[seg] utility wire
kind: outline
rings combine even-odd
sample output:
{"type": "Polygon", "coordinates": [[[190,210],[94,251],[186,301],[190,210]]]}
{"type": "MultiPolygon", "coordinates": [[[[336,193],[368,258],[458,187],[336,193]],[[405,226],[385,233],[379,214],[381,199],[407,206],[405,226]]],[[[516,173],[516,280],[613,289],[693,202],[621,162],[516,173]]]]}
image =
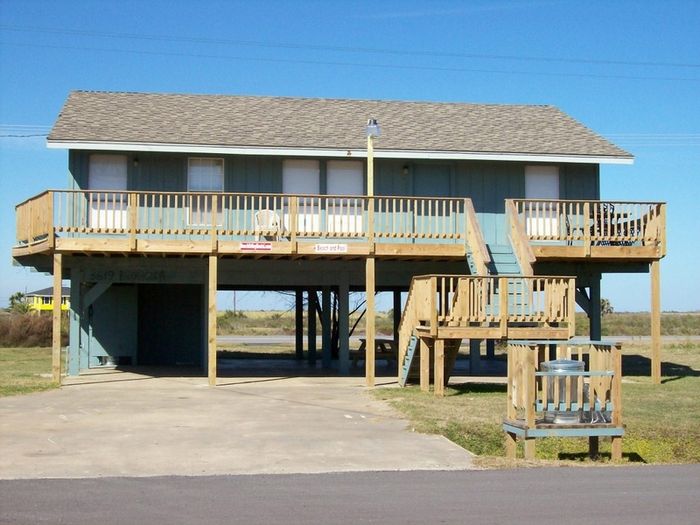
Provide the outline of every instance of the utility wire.
{"type": "Polygon", "coordinates": [[[287,42],[268,42],[252,40],[237,40],[229,39],[165,35],[92,31],[88,30],[22,26],[0,25],[0,30],[7,31],[54,34],[136,40],[159,41],[256,47],[356,53],[384,54],[389,55],[479,59],[540,62],[571,63],[583,64],[666,67],[683,68],[700,68],[700,63],[669,62],[659,61],[636,61],[605,59],[596,59],[573,57],[558,57],[515,55],[506,55],[482,53],[465,53],[453,52],[362,47],[298,44],[287,42]]]}
{"type": "Polygon", "coordinates": [[[47,132],[42,134],[0,134],[0,138],[20,138],[39,137],[44,137],[48,136],[47,132]]]}
{"type": "Polygon", "coordinates": [[[27,43],[0,42],[0,46],[9,46],[28,47],[46,49],[60,49],[78,51],[91,51],[135,54],[139,55],[185,57],[190,58],[204,58],[226,60],[233,60],[274,63],[291,63],[296,64],[376,68],[383,69],[412,70],[443,72],[455,72],[484,73],[510,75],[531,75],[553,77],[640,80],[683,81],[698,82],[700,78],[684,77],[666,77],[627,75],[617,75],[531,71],[466,68],[422,65],[411,65],[331,61],[322,61],[302,59],[290,59],[270,58],[230,55],[138,50],[114,48],[102,48],[79,46],[69,46],[27,43]]]}

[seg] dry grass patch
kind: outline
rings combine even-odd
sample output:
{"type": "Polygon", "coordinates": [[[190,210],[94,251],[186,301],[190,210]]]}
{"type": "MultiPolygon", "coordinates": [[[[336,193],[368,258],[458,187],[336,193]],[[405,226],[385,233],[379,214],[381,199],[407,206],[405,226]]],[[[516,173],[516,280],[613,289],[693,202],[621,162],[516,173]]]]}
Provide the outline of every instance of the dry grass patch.
{"type": "MultiPolygon", "coordinates": [[[[623,345],[623,421],[626,426],[626,434],[623,440],[623,462],[628,463],[700,463],[700,342],[689,341],[665,344],[663,351],[662,385],[652,385],[649,378],[649,346],[644,344],[623,345]]],[[[447,387],[445,399],[421,392],[415,385],[405,389],[377,389],[373,395],[385,400],[408,417],[415,431],[440,434],[479,456],[477,464],[484,467],[563,465],[596,465],[587,458],[588,443],[586,438],[550,438],[537,440],[537,460],[533,462],[518,461],[514,464],[504,458],[504,435],[501,424],[506,408],[506,385],[480,384],[464,384],[447,387]]],[[[610,452],[610,440],[601,439],[600,448],[603,463],[608,460],[610,452]]]]}
{"type": "Polygon", "coordinates": [[[44,347],[35,347],[31,348],[0,348],[0,397],[13,395],[24,394],[51,389],[58,386],[51,380],[51,349],[44,347]]]}

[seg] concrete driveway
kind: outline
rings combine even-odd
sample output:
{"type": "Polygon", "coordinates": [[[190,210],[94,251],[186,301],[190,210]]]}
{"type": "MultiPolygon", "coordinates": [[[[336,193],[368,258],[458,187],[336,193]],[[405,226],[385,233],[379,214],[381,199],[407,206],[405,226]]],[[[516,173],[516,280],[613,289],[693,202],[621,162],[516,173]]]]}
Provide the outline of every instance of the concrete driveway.
{"type": "Polygon", "coordinates": [[[0,478],[69,478],[114,476],[199,475],[273,473],[309,473],[376,470],[470,469],[472,455],[443,438],[411,432],[406,422],[384,403],[373,399],[363,386],[364,378],[315,377],[222,379],[216,388],[210,388],[203,377],[153,376],[120,371],[102,371],[68,380],[68,384],[59,390],[0,399],[0,478]]]}

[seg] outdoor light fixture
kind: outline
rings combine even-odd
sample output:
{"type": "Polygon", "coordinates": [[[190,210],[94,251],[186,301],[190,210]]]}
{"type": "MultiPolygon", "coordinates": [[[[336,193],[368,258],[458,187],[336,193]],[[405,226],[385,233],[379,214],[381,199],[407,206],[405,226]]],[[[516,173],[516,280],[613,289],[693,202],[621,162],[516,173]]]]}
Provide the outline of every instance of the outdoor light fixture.
{"type": "Polygon", "coordinates": [[[381,134],[381,130],[379,125],[376,119],[370,118],[372,119],[368,119],[366,127],[366,133],[367,137],[379,137],[381,134]]]}
{"type": "Polygon", "coordinates": [[[405,177],[406,176],[409,174],[409,167],[408,165],[404,165],[402,169],[402,173],[405,177]]]}

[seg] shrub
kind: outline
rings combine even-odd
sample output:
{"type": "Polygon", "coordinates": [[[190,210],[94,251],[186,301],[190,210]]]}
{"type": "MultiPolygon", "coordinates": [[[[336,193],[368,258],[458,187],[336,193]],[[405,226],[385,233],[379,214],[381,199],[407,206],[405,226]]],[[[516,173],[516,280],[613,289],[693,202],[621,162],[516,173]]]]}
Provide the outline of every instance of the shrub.
{"type": "MultiPolygon", "coordinates": [[[[52,318],[50,315],[30,314],[23,314],[16,313],[0,316],[0,346],[7,347],[41,347],[51,346],[52,342],[52,318]]],[[[68,344],[68,335],[66,330],[67,324],[67,316],[64,312],[62,316],[61,344],[64,346],[68,344]]]]}

